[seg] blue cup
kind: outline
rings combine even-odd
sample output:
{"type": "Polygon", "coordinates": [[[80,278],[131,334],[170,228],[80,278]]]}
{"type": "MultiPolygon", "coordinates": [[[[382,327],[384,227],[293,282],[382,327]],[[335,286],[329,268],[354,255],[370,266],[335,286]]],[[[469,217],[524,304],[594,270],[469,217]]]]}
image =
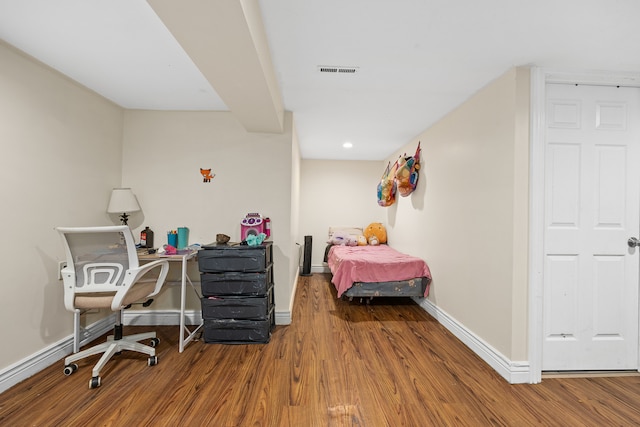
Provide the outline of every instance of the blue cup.
{"type": "Polygon", "coordinates": [[[186,227],[180,227],[178,228],[177,239],[177,245],[178,243],[177,249],[180,250],[187,248],[188,244],[188,237],[189,229],[186,227]]]}
{"type": "Polygon", "coordinates": [[[172,246],[176,248],[178,247],[178,234],[172,232],[168,232],[167,235],[167,241],[168,245],[172,246]]]}

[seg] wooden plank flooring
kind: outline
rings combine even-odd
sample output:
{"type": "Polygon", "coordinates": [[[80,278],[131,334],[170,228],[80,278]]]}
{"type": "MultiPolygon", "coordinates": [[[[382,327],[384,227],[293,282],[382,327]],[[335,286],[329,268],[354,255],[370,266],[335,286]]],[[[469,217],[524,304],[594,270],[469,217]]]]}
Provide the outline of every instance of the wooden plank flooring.
{"type": "MultiPolygon", "coordinates": [[[[535,385],[510,385],[410,299],[378,299],[370,305],[338,300],[327,274],[300,278],[291,325],[276,327],[270,343],[265,345],[227,345],[190,343],[182,354],[178,353],[177,327],[156,327],[162,341],[158,348],[159,365],[147,368],[145,356],[126,352],[110,362],[103,371],[101,388],[88,390],[91,368],[98,357],[79,362],[80,369],[69,377],[64,377],[62,361],[0,395],[0,426],[289,426],[293,427],[326,426],[627,426],[640,424],[640,376],[608,378],[552,378],[535,385]]],[[[124,329],[130,332],[150,329],[146,326],[124,329]]]]}

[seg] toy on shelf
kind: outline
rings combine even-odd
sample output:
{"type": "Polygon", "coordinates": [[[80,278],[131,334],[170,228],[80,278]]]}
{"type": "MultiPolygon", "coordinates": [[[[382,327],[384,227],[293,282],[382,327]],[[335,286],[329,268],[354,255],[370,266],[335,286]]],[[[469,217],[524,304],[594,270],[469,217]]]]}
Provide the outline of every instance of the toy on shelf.
{"type": "Polygon", "coordinates": [[[271,223],[269,218],[262,218],[259,213],[248,213],[245,218],[241,222],[241,240],[246,241],[248,236],[257,236],[261,234],[265,234],[266,239],[270,236],[271,227],[271,223]]]}

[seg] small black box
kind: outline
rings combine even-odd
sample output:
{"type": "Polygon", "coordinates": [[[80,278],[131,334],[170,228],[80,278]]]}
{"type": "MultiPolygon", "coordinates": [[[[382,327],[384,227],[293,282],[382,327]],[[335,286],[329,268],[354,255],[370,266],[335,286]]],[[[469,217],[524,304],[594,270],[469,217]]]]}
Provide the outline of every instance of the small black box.
{"type": "Polygon", "coordinates": [[[270,339],[273,325],[273,309],[266,320],[247,320],[225,319],[204,319],[204,343],[240,344],[268,343],[270,339]]]}
{"type": "Polygon", "coordinates": [[[235,295],[256,296],[263,296],[267,294],[269,288],[273,282],[271,267],[270,265],[265,272],[257,272],[249,273],[237,272],[215,273],[201,273],[201,287],[203,296],[235,295]]]}

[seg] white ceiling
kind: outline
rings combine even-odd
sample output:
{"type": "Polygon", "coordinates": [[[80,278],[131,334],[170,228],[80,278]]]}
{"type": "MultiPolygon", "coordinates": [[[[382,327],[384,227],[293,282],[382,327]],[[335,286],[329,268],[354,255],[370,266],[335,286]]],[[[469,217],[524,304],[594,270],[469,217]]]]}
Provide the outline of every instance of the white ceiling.
{"type": "MultiPolygon", "coordinates": [[[[379,160],[387,157],[488,83],[513,66],[533,65],[579,71],[594,70],[640,72],[640,0],[257,0],[261,9],[272,61],[286,111],[293,111],[303,158],[379,160]],[[359,67],[356,74],[319,74],[318,65],[359,67]],[[341,147],[346,140],[354,145],[349,151],[341,147]]],[[[227,110],[224,103],[145,0],[0,0],[0,38],[125,108],[181,110],[227,110]]]]}

